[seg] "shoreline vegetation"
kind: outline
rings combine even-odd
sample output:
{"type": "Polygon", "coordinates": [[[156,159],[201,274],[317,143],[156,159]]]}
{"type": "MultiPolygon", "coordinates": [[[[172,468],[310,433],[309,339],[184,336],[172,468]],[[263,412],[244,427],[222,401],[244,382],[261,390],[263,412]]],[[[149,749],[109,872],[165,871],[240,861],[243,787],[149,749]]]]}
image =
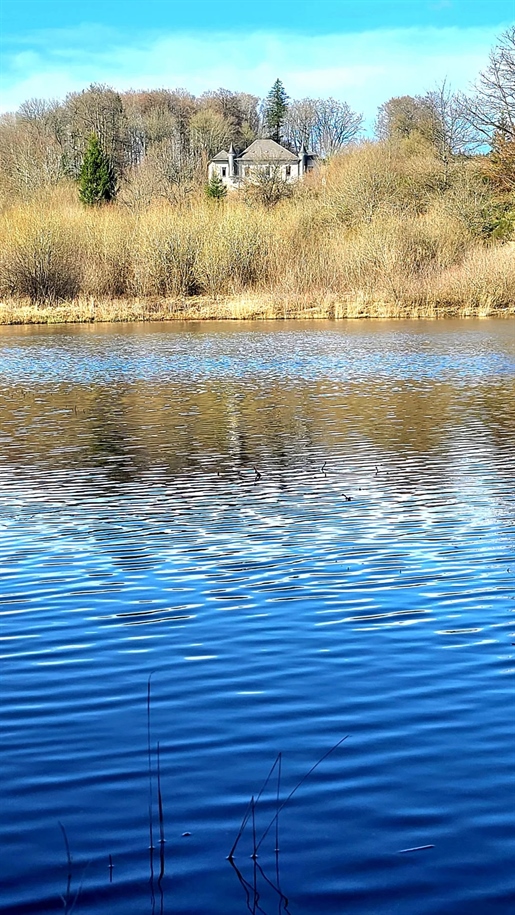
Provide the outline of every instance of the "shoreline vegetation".
{"type": "Polygon", "coordinates": [[[175,206],[157,201],[133,209],[118,202],[87,209],[79,203],[73,181],[41,190],[29,200],[14,200],[0,215],[0,324],[17,323],[240,319],[479,316],[515,315],[515,245],[510,213],[485,178],[482,157],[444,163],[424,141],[364,141],[335,156],[271,207],[245,192],[235,192],[220,200],[208,200],[202,188],[175,206]]]}
{"type": "Polygon", "coordinates": [[[287,197],[270,208],[238,191],[221,200],[209,201],[200,191],[174,206],[156,201],[134,209],[118,203],[85,209],[77,199],[73,183],[41,191],[29,201],[15,201],[0,215],[0,324],[229,319],[321,319],[515,315],[515,247],[511,225],[500,206],[480,171],[485,165],[476,159],[455,162],[450,170],[424,144],[363,142],[325,163],[287,197]]]}
{"type": "Polygon", "coordinates": [[[266,298],[261,294],[244,295],[213,299],[203,296],[187,300],[159,298],[149,299],[79,299],[54,305],[39,305],[24,301],[0,301],[0,326],[31,325],[183,322],[233,321],[276,321],[299,320],[304,321],[369,319],[374,320],[428,320],[458,318],[515,318],[515,303],[505,306],[493,306],[486,297],[483,303],[447,304],[416,304],[379,301],[341,301],[327,295],[318,301],[272,297],[266,298]]]}
{"type": "Polygon", "coordinates": [[[324,319],[515,315],[515,27],[500,37],[470,99],[444,85],[422,97],[402,96],[379,107],[375,139],[360,139],[363,117],[333,98],[290,101],[279,79],[262,105],[256,97],[223,89],[196,97],[181,89],[119,92],[96,84],[59,102],[31,99],[14,114],[0,116],[0,324],[233,319],[324,319]],[[244,179],[239,190],[228,192],[220,177],[207,183],[207,164],[217,151],[235,142],[240,149],[258,136],[281,138],[291,150],[310,147],[318,165],[300,181],[286,182],[270,163],[244,179]]]}

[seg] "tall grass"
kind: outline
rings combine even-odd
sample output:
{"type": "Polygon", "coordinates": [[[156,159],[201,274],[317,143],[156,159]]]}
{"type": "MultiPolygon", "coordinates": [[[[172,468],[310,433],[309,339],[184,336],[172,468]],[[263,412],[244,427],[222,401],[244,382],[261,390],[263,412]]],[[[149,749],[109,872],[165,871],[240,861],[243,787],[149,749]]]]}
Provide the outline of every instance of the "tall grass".
{"type": "Polygon", "coordinates": [[[77,237],[76,221],[66,213],[46,213],[41,209],[25,207],[3,217],[1,227],[0,281],[3,292],[13,296],[25,297],[34,303],[73,299],[81,290],[81,263],[76,251],[77,237]]]}
{"type": "Polygon", "coordinates": [[[493,242],[488,236],[492,206],[491,193],[467,162],[444,167],[428,147],[366,143],[332,160],[292,196],[271,209],[255,204],[249,207],[237,193],[220,203],[197,197],[175,206],[157,202],[136,209],[115,205],[87,211],[78,204],[73,186],[58,187],[28,202],[5,204],[0,219],[0,291],[4,300],[0,321],[26,320],[28,303],[37,306],[41,320],[75,319],[80,320],[186,315],[231,317],[294,315],[417,314],[453,310],[486,314],[498,310],[515,312],[515,255],[512,242],[493,242]]]}

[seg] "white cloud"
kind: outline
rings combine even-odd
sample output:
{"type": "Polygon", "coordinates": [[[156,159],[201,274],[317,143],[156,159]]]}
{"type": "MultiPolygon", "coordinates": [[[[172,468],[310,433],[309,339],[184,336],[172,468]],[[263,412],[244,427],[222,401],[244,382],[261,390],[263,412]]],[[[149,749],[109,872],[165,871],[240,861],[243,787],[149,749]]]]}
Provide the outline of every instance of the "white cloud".
{"type": "Polygon", "coordinates": [[[83,88],[92,82],[103,82],[118,88],[184,87],[196,94],[222,86],[263,96],[279,75],[291,97],[330,96],[343,99],[372,120],[379,104],[394,95],[422,93],[446,77],[453,87],[466,89],[486,63],[489,50],[505,26],[494,28],[444,28],[381,30],[360,33],[308,37],[294,33],[255,32],[247,35],[232,33],[144,34],[130,40],[106,31],[99,43],[94,31],[40,33],[4,56],[2,110],[13,110],[27,97],[62,97],[69,91],[83,88]]]}

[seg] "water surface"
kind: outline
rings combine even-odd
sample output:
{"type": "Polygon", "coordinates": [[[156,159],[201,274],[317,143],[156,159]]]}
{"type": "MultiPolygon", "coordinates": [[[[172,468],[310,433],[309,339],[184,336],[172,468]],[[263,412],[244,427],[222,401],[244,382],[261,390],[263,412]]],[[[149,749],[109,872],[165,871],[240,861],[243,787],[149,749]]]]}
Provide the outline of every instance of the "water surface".
{"type": "Polygon", "coordinates": [[[92,326],[0,328],[0,565],[2,768],[2,913],[240,915],[248,911],[297,915],[509,915],[515,896],[515,720],[513,712],[515,660],[515,322],[485,320],[461,322],[378,322],[92,326]],[[279,855],[274,823],[253,860],[252,816],[235,851],[235,868],[226,861],[251,797],[257,795],[278,753],[283,754],[254,810],[256,845],[281,803],[317,761],[347,734],[348,738],[322,761],[279,813],[279,855]],[[158,743],[165,846],[159,846],[158,743]],[[149,850],[149,800],[155,847],[153,880],[149,850]],[[151,674],[149,778],[147,701],[151,674]]]}

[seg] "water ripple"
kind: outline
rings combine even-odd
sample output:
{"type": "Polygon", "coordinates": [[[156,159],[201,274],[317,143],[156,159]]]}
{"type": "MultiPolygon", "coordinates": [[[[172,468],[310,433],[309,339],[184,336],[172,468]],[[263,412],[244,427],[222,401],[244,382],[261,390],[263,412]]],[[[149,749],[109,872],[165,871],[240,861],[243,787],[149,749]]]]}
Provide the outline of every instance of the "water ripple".
{"type": "MultiPolygon", "coordinates": [[[[79,912],[127,915],[163,911],[240,915],[258,897],[262,912],[277,912],[287,896],[290,915],[388,915],[431,915],[511,912],[515,852],[513,822],[513,678],[515,671],[515,447],[515,338],[512,321],[460,323],[217,325],[81,328],[9,328],[0,330],[0,648],[2,664],[3,812],[0,834],[6,848],[0,906],[8,913],[57,912],[76,898],[79,912]],[[278,753],[283,751],[280,796],[285,799],[318,760],[346,734],[350,737],[305,780],[280,815],[280,874],[275,865],[275,826],[259,851],[259,870],[252,865],[252,828],[244,831],[233,870],[225,860],[251,796],[257,796],[278,753]],[[151,674],[150,722],[154,839],[158,838],[157,741],[166,838],[166,877],[149,883],[147,688],[151,674]],[[59,820],[65,829],[73,859],[69,890],[67,856],[59,820]]],[[[257,829],[265,829],[277,807],[276,771],[253,810],[257,829]]]]}

